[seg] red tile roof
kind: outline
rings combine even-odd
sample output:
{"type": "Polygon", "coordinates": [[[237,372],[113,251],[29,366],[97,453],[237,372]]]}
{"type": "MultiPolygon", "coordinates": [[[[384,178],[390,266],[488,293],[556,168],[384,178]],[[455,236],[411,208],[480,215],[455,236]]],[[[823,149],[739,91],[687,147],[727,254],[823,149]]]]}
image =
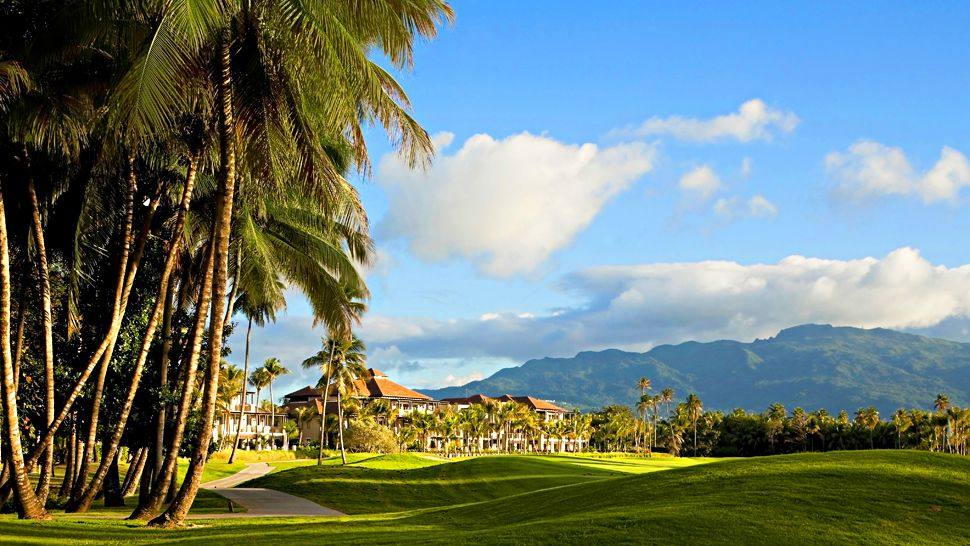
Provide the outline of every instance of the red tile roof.
{"type": "Polygon", "coordinates": [[[307,398],[320,395],[320,391],[317,389],[310,386],[307,386],[296,391],[290,393],[284,396],[284,398],[292,399],[293,398],[307,398]]]}
{"type": "Polygon", "coordinates": [[[508,402],[515,402],[525,404],[534,410],[547,412],[566,413],[566,410],[548,401],[528,396],[514,396],[506,394],[496,398],[492,398],[482,394],[477,394],[463,398],[446,398],[441,401],[454,404],[482,404],[489,401],[508,402]]]}
{"type": "Polygon", "coordinates": [[[362,398],[392,398],[422,400],[432,400],[431,397],[415,391],[394,382],[386,378],[381,371],[370,369],[370,376],[354,381],[355,395],[362,398]]]}

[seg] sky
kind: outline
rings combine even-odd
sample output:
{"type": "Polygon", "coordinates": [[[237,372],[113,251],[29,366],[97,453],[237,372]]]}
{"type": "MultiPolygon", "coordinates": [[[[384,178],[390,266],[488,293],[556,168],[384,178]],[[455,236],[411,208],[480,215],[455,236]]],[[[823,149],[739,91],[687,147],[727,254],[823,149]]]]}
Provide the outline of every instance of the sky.
{"type": "MultiPolygon", "coordinates": [[[[371,221],[377,252],[366,278],[373,294],[358,333],[368,345],[369,363],[400,383],[419,389],[462,384],[531,359],[608,348],[644,351],[658,344],[697,340],[766,338],[789,326],[810,322],[865,327],[887,327],[970,341],[970,261],[964,240],[970,226],[970,124],[970,43],[966,39],[970,6],[959,3],[710,3],[454,1],[456,19],[434,41],[418,45],[412,70],[393,71],[410,96],[415,117],[433,137],[438,152],[429,169],[406,169],[379,127],[367,134],[373,167],[369,176],[353,175],[371,221]]],[[[323,328],[314,326],[305,298],[290,290],[286,314],[253,334],[252,360],[276,356],[293,372],[277,381],[276,397],[316,381],[319,373],[301,369],[300,361],[319,350],[323,328]]],[[[242,366],[244,323],[230,341],[232,362],[242,366]]]]}

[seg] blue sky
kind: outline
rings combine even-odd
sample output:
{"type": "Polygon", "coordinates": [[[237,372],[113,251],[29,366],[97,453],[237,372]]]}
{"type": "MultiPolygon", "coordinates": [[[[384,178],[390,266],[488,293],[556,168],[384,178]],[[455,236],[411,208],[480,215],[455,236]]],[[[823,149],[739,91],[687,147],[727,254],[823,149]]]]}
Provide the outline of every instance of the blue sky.
{"type": "MultiPolygon", "coordinates": [[[[413,70],[398,74],[413,103],[415,116],[436,139],[440,150],[430,170],[407,173],[378,129],[371,132],[372,176],[356,181],[370,215],[380,257],[367,275],[374,296],[360,332],[369,346],[372,364],[412,387],[432,387],[463,383],[532,358],[610,347],[644,350],[655,344],[726,337],[749,340],[801,322],[894,327],[965,339],[970,300],[970,272],[963,236],[968,230],[970,115],[967,29],[970,7],[956,3],[749,3],[649,3],[497,2],[455,2],[456,21],[433,42],[419,45],[413,70]]],[[[254,360],[278,355],[294,373],[280,381],[279,393],[316,381],[313,374],[299,369],[299,361],[319,348],[320,329],[312,329],[306,302],[294,292],[286,316],[254,334],[254,360]]],[[[232,337],[233,360],[241,364],[242,336],[232,337]]]]}

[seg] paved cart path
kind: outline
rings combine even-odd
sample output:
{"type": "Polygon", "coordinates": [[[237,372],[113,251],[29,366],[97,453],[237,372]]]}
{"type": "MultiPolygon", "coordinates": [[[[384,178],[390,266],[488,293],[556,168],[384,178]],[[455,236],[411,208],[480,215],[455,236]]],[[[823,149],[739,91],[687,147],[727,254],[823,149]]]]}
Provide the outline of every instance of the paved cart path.
{"type": "Polygon", "coordinates": [[[330,516],[341,516],[346,514],[317,504],[303,498],[274,490],[262,488],[239,488],[235,486],[267,474],[275,468],[265,463],[254,463],[234,475],[204,483],[200,487],[213,491],[235,503],[244,506],[248,511],[241,513],[205,514],[189,515],[193,519],[221,519],[255,517],[330,516]]]}

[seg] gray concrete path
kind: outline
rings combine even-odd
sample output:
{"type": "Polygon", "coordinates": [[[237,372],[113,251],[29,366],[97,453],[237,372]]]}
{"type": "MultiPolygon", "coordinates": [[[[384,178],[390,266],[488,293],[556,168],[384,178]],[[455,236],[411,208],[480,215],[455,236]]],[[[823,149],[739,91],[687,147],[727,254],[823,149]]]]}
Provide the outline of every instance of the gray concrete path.
{"type": "Polygon", "coordinates": [[[201,484],[201,488],[214,490],[218,489],[231,488],[250,480],[263,476],[271,472],[275,468],[264,462],[246,465],[247,467],[232,475],[227,477],[207,482],[201,484]]]}
{"type": "Polygon", "coordinates": [[[234,486],[267,474],[274,469],[266,463],[254,463],[232,476],[204,483],[200,487],[211,490],[237,504],[244,506],[247,511],[240,513],[202,514],[189,514],[190,519],[222,519],[256,517],[343,516],[341,512],[319,505],[308,500],[282,492],[263,488],[238,488],[234,486]]]}
{"type": "Polygon", "coordinates": [[[278,491],[262,488],[227,488],[216,490],[218,494],[227,498],[234,503],[244,506],[247,511],[242,513],[201,514],[189,516],[195,519],[222,519],[256,517],[338,516],[345,515],[338,511],[321,506],[308,500],[278,491]]]}

